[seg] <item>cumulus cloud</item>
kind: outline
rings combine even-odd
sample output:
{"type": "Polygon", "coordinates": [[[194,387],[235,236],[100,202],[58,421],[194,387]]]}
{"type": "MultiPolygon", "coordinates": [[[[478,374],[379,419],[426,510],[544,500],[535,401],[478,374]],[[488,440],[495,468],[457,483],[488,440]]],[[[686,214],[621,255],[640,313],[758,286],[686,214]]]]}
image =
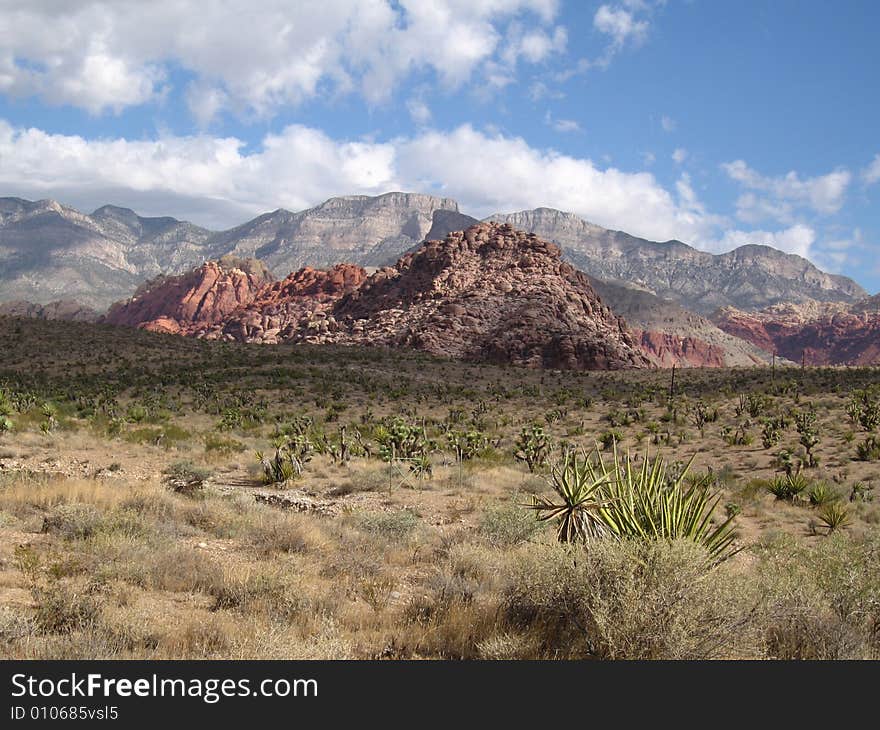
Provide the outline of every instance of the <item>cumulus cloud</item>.
{"type": "Polygon", "coordinates": [[[677,124],[675,120],[667,115],[663,115],[660,120],[661,126],[663,130],[668,133],[675,131],[677,124]]]}
{"type": "Polygon", "coordinates": [[[795,207],[806,207],[817,213],[827,215],[835,213],[842,207],[852,175],[844,168],[821,176],[802,178],[794,170],[783,176],[771,177],[761,175],[742,160],[737,160],[720,166],[730,178],[749,190],[766,193],[769,198],[751,194],[742,195],[738,202],[738,217],[747,222],[756,222],[764,218],[773,218],[783,222],[791,220],[795,207]]]}
{"type": "Polygon", "coordinates": [[[424,126],[430,122],[432,117],[432,113],[428,105],[422,99],[413,98],[408,101],[406,106],[412,120],[418,125],[424,126]]]}
{"type": "Polygon", "coordinates": [[[140,0],[4,0],[4,26],[16,30],[0,34],[0,93],[16,96],[38,96],[51,103],[76,105],[95,113],[120,110],[152,100],[164,90],[172,68],[182,68],[196,78],[186,98],[201,123],[227,107],[267,115],[281,105],[295,104],[324,92],[344,93],[356,91],[373,103],[385,101],[399,82],[414,71],[433,71],[441,83],[454,88],[480,74],[489,62],[509,64],[520,62],[536,63],[565,47],[566,29],[552,25],[558,11],[557,0],[302,0],[293,4],[287,0],[152,0],[146,13],[140,0]],[[511,42],[504,42],[511,27],[511,42]]]}
{"type": "Polygon", "coordinates": [[[594,27],[611,38],[614,47],[621,48],[628,42],[640,43],[645,39],[648,29],[648,22],[644,20],[637,20],[634,13],[621,7],[616,7],[609,5],[602,5],[596,12],[594,18],[594,27]]]}
{"type": "Polygon", "coordinates": [[[817,236],[812,228],[798,224],[779,231],[727,231],[728,220],[706,209],[686,173],[668,191],[649,172],[629,172],[547,149],[532,148],[524,139],[465,125],[446,131],[424,129],[415,135],[387,140],[336,140],[319,130],[295,124],[264,138],[258,148],[248,148],[242,140],[203,133],[189,137],[165,136],[150,140],[102,139],[98,140],[15,127],[0,120],[0,186],[9,193],[31,198],[53,197],[87,211],[109,202],[129,206],[146,215],[172,215],[214,228],[229,227],[277,206],[299,211],[342,193],[375,195],[393,190],[417,191],[454,197],[465,212],[480,218],[495,213],[546,206],[571,211],[594,223],[653,240],[678,239],[708,250],[723,251],[744,243],[766,243],[794,253],[808,254],[817,236]]]}
{"type": "Polygon", "coordinates": [[[686,149],[682,148],[676,148],[673,152],[671,156],[674,162],[679,165],[683,164],[687,157],[688,153],[686,149]]]}
{"type": "Polygon", "coordinates": [[[869,185],[876,183],[880,180],[880,154],[877,154],[869,165],[865,169],[862,174],[862,178],[865,183],[869,185]]]}
{"type": "Polygon", "coordinates": [[[768,245],[788,253],[796,254],[805,257],[810,257],[816,238],[816,231],[809,226],[802,224],[796,224],[786,229],[775,232],[758,230],[754,231],[731,230],[726,232],[714,248],[720,251],[724,251],[748,244],[759,244],[768,245]]]}

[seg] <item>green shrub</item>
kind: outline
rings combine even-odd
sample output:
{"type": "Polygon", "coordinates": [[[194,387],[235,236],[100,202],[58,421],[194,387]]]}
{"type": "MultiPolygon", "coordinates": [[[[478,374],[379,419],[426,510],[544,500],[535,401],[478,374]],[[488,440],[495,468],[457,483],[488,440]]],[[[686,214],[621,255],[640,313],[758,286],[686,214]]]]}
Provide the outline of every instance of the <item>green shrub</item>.
{"type": "Polygon", "coordinates": [[[528,540],[539,530],[541,526],[534,516],[523,510],[516,503],[495,506],[485,511],[479,524],[479,531],[490,543],[500,546],[511,546],[528,540]]]}
{"type": "Polygon", "coordinates": [[[875,461],[880,459],[880,439],[873,435],[868,437],[862,442],[857,445],[856,450],[857,458],[862,461],[875,461]]]}
{"type": "Polygon", "coordinates": [[[367,512],[356,515],[355,523],[358,528],[369,533],[383,537],[390,540],[397,541],[402,540],[412,533],[418,525],[420,519],[410,510],[404,509],[395,511],[379,512],[367,512]]]}
{"type": "Polygon", "coordinates": [[[706,550],[689,541],[605,541],[592,542],[587,546],[540,546],[518,556],[504,593],[503,615],[511,630],[535,643],[534,653],[549,658],[641,659],[704,659],[759,656],[758,626],[753,613],[759,599],[748,583],[724,566],[709,567],[706,550]]]}
{"type": "Polygon", "coordinates": [[[530,472],[534,472],[545,464],[550,450],[550,440],[542,426],[535,424],[522,429],[514,444],[514,455],[517,460],[525,462],[530,472]]]}
{"type": "Polygon", "coordinates": [[[217,452],[223,454],[241,453],[245,451],[247,447],[242,442],[230,437],[227,437],[217,433],[212,432],[205,434],[204,438],[205,450],[208,452],[217,452]]]}
{"type": "Polygon", "coordinates": [[[816,506],[821,506],[838,500],[840,497],[834,489],[826,482],[818,482],[811,487],[808,492],[808,497],[811,505],[816,506]]]}
{"type": "Polygon", "coordinates": [[[639,466],[628,454],[621,459],[615,448],[612,462],[606,464],[598,451],[596,461],[586,452],[567,451],[560,462],[551,466],[551,484],[560,501],[538,496],[533,498],[532,508],[541,520],[552,520],[558,523],[557,535],[560,542],[582,541],[601,537],[653,539],[687,539],[702,545],[714,561],[730,557],[735,536],[732,515],[717,523],[712,519],[721,495],[712,492],[710,478],[687,479],[690,464],[671,470],[659,454],[652,460],[645,454],[639,466]]]}
{"type": "Polygon", "coordinates": [[[177,493],[192,497],[199,496],[203,491],[205,483],[211,475],[208,470],[197,466],[188,461],[178,461],[163,471],[163,482],[177,493]]]}

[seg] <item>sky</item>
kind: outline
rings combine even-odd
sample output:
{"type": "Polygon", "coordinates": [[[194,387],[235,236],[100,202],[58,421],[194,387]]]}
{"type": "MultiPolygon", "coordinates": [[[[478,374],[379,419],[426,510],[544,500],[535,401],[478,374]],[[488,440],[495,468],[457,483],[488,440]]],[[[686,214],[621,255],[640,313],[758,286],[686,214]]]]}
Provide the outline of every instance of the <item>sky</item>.
{"type": "Polygon", "coordinates": [[[873,293],[880,289],[880,4],[872,0],[831,3],[808,0],[613,0],[608,2],[545,0],[0,0],[0,195],[56,199],[87,212],[107,203],[133,208],[142,215],[170,215],[215,229],[230,227],[268,210],[307,208],[333,196],[403,190],[453,197],[464,212],[478,217],[544,206],[570,211],[600,225],[654,240],[676,239],[718,253],[746,243],[762,243],[808,257],[823,269],[851,276],[873,293]]]}

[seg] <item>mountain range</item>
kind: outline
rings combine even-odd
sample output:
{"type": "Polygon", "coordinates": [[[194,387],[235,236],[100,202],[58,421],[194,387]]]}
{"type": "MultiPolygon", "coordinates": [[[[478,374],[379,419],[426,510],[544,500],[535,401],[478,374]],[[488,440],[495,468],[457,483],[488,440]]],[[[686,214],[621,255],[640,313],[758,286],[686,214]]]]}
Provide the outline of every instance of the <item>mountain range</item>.
{"type": "MultiPolygon", "coordinates": [[[[478,220],[462,213],[454,199],[395,192],[374,197],[350,196],[335,198],[302,212],[275,210],[227,231],[215,232],[169,217],[142,217],[127,209],[106,205],[88,215],[51,200],[33,202],[15,198],[0,198],[0,301],[21,300],[42,304],[66,298],[100,310],[129,295],[142,283],[160,274],[180,274],[203,262],[227,255],[263,260],[278,278],[304,266],[324,267],[343,262],[368,267],[388,266],[424,240],[441,239],[448,233],[474,224],[478,220]]],[[[806,259],[765,246],[747,245],[717,256],[676,241],[652,242],[590,224],[575,215],[545,208],[490,216],[488,220],[505,222],[560,246],[566,259],[592,277],[644,290],[704,316],[725,305],[752,311],[783,302],[829,301],[856,302],[868,294],[851,279],[822,272],[806,259]]]]}
{"type": "MultiPolygon", "coordinates": [[[[169,217],[141,217],[130,210],[107,205],[88,215],[56,202],[0,198],[0,315],[91,319],[114,303],[107,320],[204,337],[205,325],[244,326],[223,320],[234,310],[250,322],[255,315],[241,312],[252,304],[261,313],[281,304],[298,312],[312,295],[299,291],[306,283],[354,276],[358,288],[371,270],[392,267],[400,258],[418,252],[425,241],[437,241],[481,223],[462,212],[454,199],[398,192],[375,196],[340,196],[298,213],[280,209],[220,233],[169,217]]],[[[833,345],[812,346],[809,337],[842,338],[841,332],[813,327],[795,338],[791,326],[773,328],[772,322],[790,307],[839,312],[866,300],[868,294],[851,279],[823,272],[806,259],[762,245],[747,245],[717,256],[676,241],[654,242],[598,227],[574,215],[546,207],[485,218],[559,247],[561,257],[584,273],[590,287],[615,314],[623,317],[641,352],[656,365],[753,365],[767,362],[774,352],[794,360],[797,348],[826,352],[816,360],[847,363],[852,344],[835,354],[833,345]]],[[[872,328],[864,329],[861,337],[874,337],[872,328]]],[[[272,335],[259,334],[258,341],[272,341],[272,335]]],[[[251,338],[238,329],[235,338],[251,338]]]]}
{"type": "Polygon", "coordinates": [[[208,263],[186,275],[162,280],[125,303],[116,304],[106,316],[109,323],[199,337],[271,344],[280,342],[405,347],[453,358],[556,369],[611,369],[649,367],[652,363],[623,319],[613,312],[594,291],[587,276],[562,259],[558,246],[502,223],[479,223],[461,231],[450,232],[443,240],[431,240],[400,258],[394,267],[383,267],[369,275],[362,267],[341,263],[325,271],[304,267],[278,283],[264,279],[258,261],[228,258],[208,263]]]}

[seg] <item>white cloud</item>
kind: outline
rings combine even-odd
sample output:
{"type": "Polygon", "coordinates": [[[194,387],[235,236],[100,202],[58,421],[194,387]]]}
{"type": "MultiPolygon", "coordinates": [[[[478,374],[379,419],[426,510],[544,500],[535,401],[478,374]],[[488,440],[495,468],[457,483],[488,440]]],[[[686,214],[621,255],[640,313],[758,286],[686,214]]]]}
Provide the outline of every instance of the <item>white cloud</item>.
{"type": "Polygon", "coordinates": [[[556,131],[562,133],[582,132],[583,130],[580,124],[576,120],[566,119],[558,119],[553,117],[552,113],[548,110],[545,114],[544,120],[545,124],[549,126],[556,131]]]}
{"type": "Polygon", "coordinates": [[[413,71],[433,71],[444,86],[456,87],[482,74],[484,67],[510,53],[514,62],[536,63],[565,47],[566,29],[552,25],[558,11],[557,0],[299,0],[151,0],[148,7],[137,0],[3,0],[3,17],[6,33],[0,32],[0,93],[16,96],[38,96],[51,103],[75,105],[95,113],[119,110],[154,99],[168,82],[170,67],[180,67],[195,77],[188,99],[201,123],[225,107],[268,115],[281,105],[294,104],[323,93],[361,92],[372,104],[386,101],[396,86],[413,71]],[[512,24],[519,29],[514,48],[503,40],[512,24]]]}
{"type": "Polygon", "coordinates": [[[805,257],[810,257],[816,238],[816,233],[814,229],[804,224],[797,224],[778,232],[730,230],[725,233],[717,245],[717,250],[722,251],[729,250],[747,244],[759,244],[768,245],[783,251],[805,257]]]}
{"type": "Polygon", "coordinates": [[[546,149],[532,148],[525,140],[464,125],[449,131],[428,130],[387,141],[335,140],[320,131],[295,124],[264,138],[260,147],[249,151],[240,139],[203,134],[187,137],[164,136],[154,140],[92,139],[13,127],[0,119],[0,186],[8,193],[31,198],[52,197],[87,211],[109,202],[129,206],[146,215],[172,215],[215,228],[234,226],[257,214],[279,207],[300,210],[339,194],[375,195],[392,190],[418,191],[454,197],[466,213],[480,217],[493,213],[546,206],[570,211],[600,225],[654,240],[677,239],[718,252],[745,243],[766,243],[802,255],[809,252],[816,236],[812,229],[798,224],[781,231],[724,231],[729,221],[705,209],[684,173],[669,192],[649,172],[628,172],[546,149]]]}
{"type": "Polygon", "coordinates": [[[681,165],[687,159],[688,154],[687,150],[683,148],[676,148],[673,152],[671,156],[675,163],[681,165]]]}
{"type": "Polygon", "coordinates": [[[594,27],[611,38],[614,47],[621,48],[628,42],[641,43],[646,37],[649,24],[644,20],[637,20],[633,13],[620,7],[614,7],[610,5],[601,5],[595,14],[594,19],[594,27]]]}
{"type": "Polygon", "coordinates": [[[644,166],[649,167],[656,162],[656,155],[652,152],[649,151],[643,154],[643,162],[644,166]]]}
{"type": "Polygon", "coordinates": [[[846,191],[852,176],[847,170],[840,169],[825,175],[805,178],[792,171],[783,176],[773,177],[764,176],[748,166],[742,159],[721,165],[728,176],[747,189],[766,193],[770,199],[752,194],[742,195],[738,202],[738,217],[751,223],[764,218],[772,218],[783,222],[791,219],[795,207],[806,207],[817,213],[827,215],[835,213],[841,208],[845,200],[846,191]]]}
{"type": "Polygon", "coordinates": [[[423,126],[429,123],[432,117],[431,110],[425,102],[419,99],[410,99],[406,106],[412,120],[418,125],[423,126]]]}
{"type": "Polygon", "coordinates": [[[672,118],[664,114],[661,118],[661,126],[664,131],[668,133],[672,132],[676,129],[677,125],[676,121],[672,118]]]}
{"type": "Polygon", "coordinates": [[[553,127],[556,131],[564,133],[575,132],[581,132],[582,130],[581,126],[576,120],[564,119],[556,119],[553,123],[553,127]]]}
{"type": "Polygon", "coordinates": [[[880,154],[877,154],[869,165],[865,169],[862,174],[863,181],[868,185],[876,183],[880,180],[880,154]]]}

